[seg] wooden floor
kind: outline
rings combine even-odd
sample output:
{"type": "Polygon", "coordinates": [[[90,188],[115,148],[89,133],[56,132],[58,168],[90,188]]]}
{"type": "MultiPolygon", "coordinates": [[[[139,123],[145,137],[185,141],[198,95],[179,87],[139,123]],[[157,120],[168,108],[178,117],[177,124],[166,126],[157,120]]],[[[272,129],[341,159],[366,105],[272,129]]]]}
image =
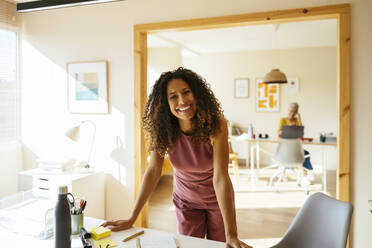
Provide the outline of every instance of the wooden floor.
{"type": "MultiPolygon", "coordinates": [[[[287,181],[280,184],[278,193],[276,189],[268,186],[269,179],[276,169],[261,169],[258,174],[254,189],[251,186],[249,179],[249,170],[244,167],[239,168],[240,175],[238,182],[232,174],[230,174],[234,187],[239,238],[254,246],[269,246],[275,244],[283,235],[289,226],[297,212],[308,197],[291,176],[289,172],[287,181]]],[[[173,179],[172,175],[164,175],[161,179],[149,202],[149,227],[158,229],[174,233],[177,233],[177,225],[174,207],[172,201],[173,179]]],[[[327,171],[327,193],[335,197],[336,171],[327,171]]],[[[317,173],[315,168],[313,175],[314,179],[309,188],[311,194],[317,192],[322,191],[321,178],[321,174],[317,173]]]]}

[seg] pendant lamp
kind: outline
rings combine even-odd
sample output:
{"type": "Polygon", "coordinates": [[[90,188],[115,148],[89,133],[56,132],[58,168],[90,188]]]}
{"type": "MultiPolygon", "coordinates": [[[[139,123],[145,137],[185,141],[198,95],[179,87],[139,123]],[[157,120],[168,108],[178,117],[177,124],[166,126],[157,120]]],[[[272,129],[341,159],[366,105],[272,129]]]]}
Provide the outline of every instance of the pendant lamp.
{"type": "Polygon", "coordinates": [[[278,69],[274,69],[268,73],[264,76],[264,82],[262,83],[269,84],[283,84],[287,83],[287,78],[285,74],[278,69]]]}

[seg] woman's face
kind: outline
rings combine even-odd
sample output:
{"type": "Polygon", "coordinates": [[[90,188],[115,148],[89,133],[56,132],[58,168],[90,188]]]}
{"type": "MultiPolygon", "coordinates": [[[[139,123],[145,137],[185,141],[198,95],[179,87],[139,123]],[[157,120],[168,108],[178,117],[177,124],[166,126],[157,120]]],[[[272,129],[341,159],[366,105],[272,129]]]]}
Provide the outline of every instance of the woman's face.
{"type": "Polygon", "coordinates": [[[290,118],[294,118],[296,115],[298,111],[298,107],[294,106],[290,106],[289,109],[289,116],[290,118]]]}
{"type": "Polygon", "coordinates": [[[190,88],[188,84],[184,80],[180,79],[173,79],[168,83],[167,90],[167,97],[169,106],[172,114],[180,120],[189,120],[193,117],[196,112],[196,101],[190,88]]]}

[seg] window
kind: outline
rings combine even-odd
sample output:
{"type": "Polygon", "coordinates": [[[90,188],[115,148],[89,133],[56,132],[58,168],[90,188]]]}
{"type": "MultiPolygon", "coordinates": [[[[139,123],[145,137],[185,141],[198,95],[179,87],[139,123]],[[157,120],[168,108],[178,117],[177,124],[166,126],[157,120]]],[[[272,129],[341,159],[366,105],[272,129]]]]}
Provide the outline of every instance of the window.
{"type": "Polygon", "coordinates": [[[18,62],[18,43],[17,32],[6,29],[0,29],[0,143],[14,142],[19,140],[19,105],[18,62]]]}

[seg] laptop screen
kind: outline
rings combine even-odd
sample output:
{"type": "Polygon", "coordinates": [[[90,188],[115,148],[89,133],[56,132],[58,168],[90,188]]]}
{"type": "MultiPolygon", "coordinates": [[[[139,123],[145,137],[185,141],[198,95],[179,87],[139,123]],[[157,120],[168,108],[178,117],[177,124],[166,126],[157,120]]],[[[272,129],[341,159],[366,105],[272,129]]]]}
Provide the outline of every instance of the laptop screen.
{"type": "Polygon", "coordinates": [[[304,126],[298,126],[292,125],[294,126],[283,126],[282,129],[282,133],[280,137],[283,138],[292,139],[296,139],[304,136],[304,126]]]}

